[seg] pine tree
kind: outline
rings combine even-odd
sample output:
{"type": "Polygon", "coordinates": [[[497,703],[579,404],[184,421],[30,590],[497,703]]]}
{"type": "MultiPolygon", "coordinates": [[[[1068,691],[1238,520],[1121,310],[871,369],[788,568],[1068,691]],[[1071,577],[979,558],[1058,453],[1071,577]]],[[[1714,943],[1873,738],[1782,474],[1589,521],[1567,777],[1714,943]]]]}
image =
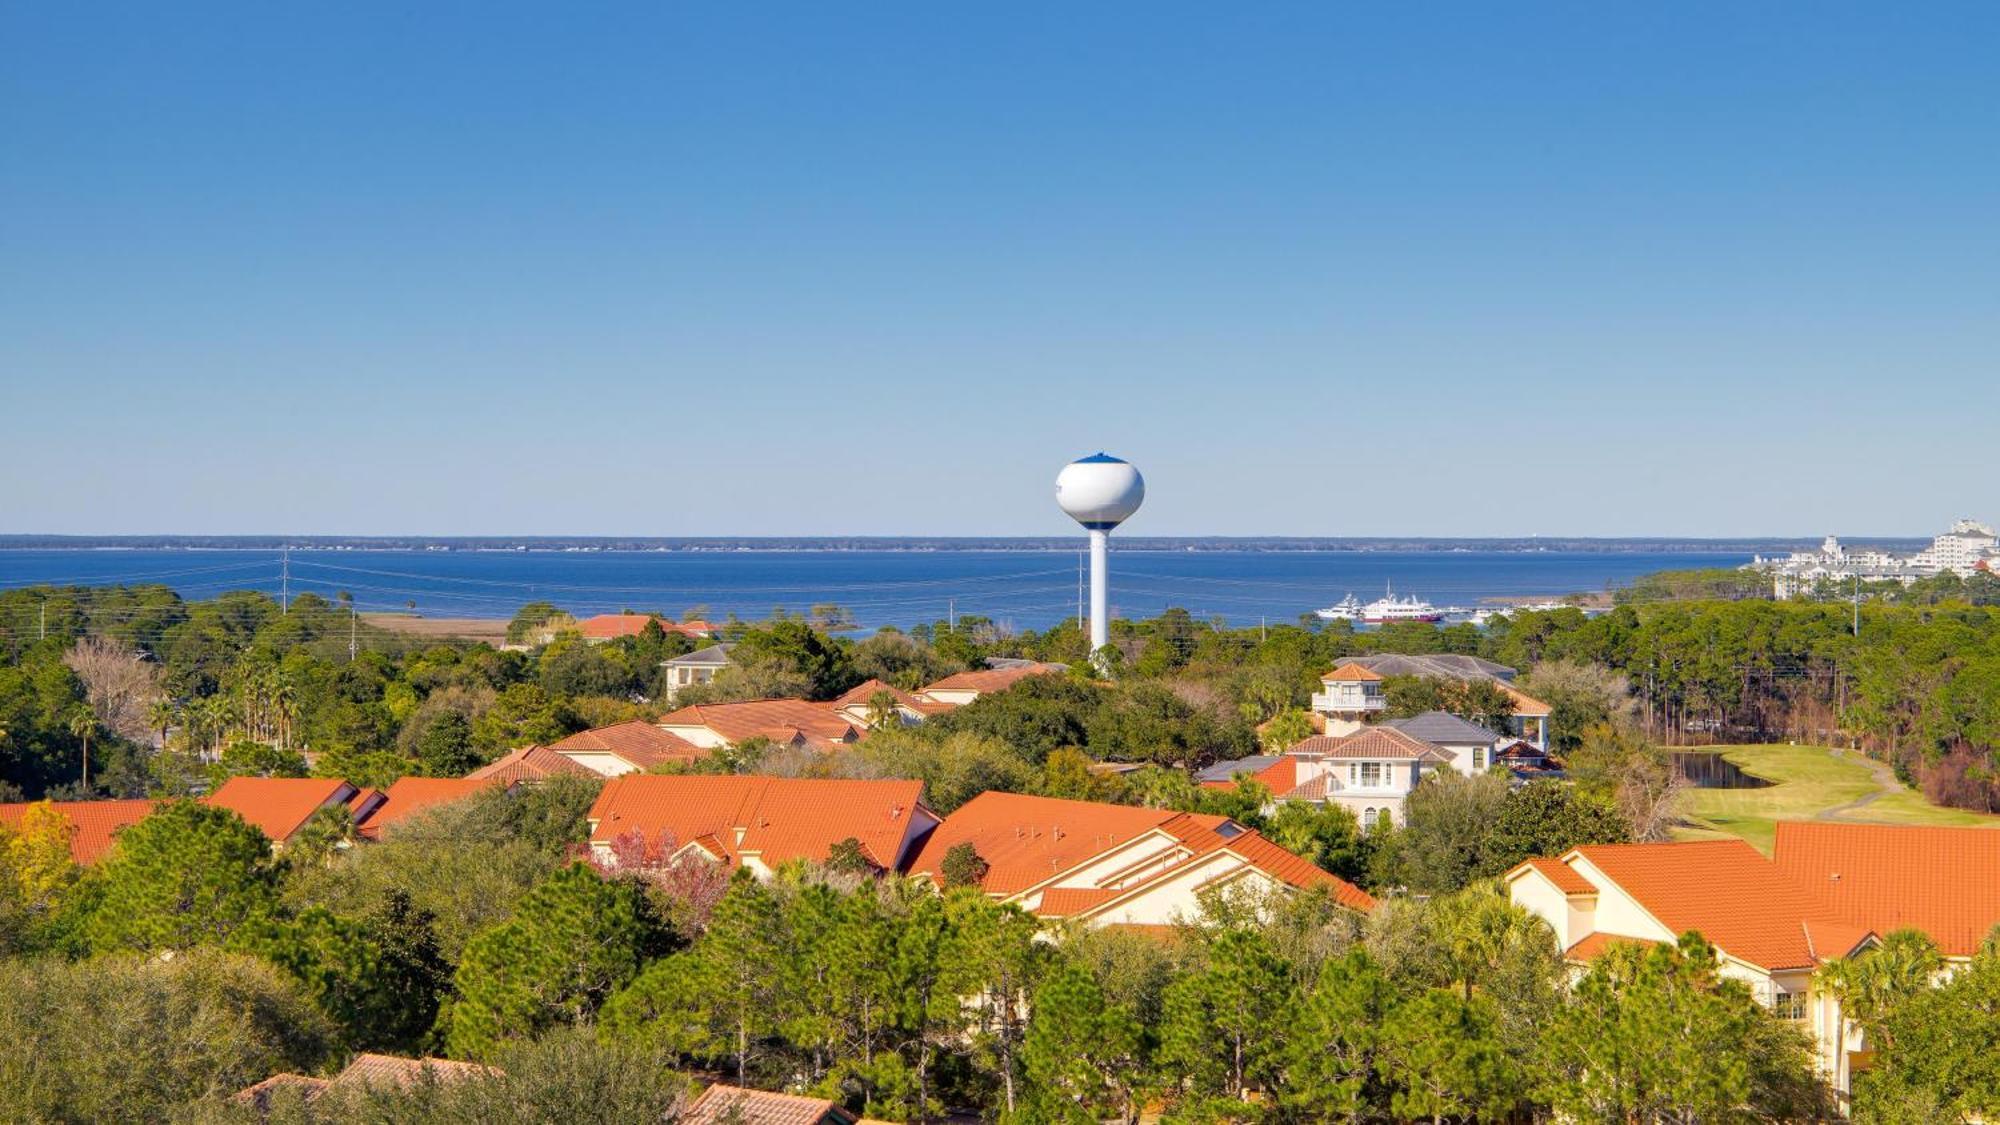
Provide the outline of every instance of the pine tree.
{"type": "Polygon", "coordinates": [[[1036,991],[1022,1052],[1025,1086],[1023,1102],[1025,1120],[1052,1125],[1089,1125],[1113,1116],[1129,1116],[1133,1080],[1137,1072],[1140,1026],[1125,1009],[1108,1001],[1092,973],[1080,964],[1066,963],[1056,968],[1036,991]]]}
{"type": "Polygon", "coordinates": [[[455,977],[457,1000],[450,1012],[447,1042],[451,1053],[463,1057],[487,1056],[501,1041],[531,1036],[548,1027],[586,1022],[613,992],[634,979],[645,959],[660,950],[665,932],[647,908],[641,891],[630,883],[608,882],[579,862],[556,873],[522,898],[512,918],[476,935],[466,947],[455,977]]]}
{"type": "Polygon", "coordinates": [[[1381,1026],[1395,995],[1377,963],[1358,948],[1323,966],[1317,983],[1303,1001],[1286,1045],[1285,1079],[1280,1092],[1282,1104],[1306,1116],[1356,1120],[1385,1111],[1385,1097],[1375,1073],[1381,1026]]]}
{"type": "Polygon", "coordinates": [[[1382,1075],[1397,1088],[1391,1098],[1392,1111],[1401,1118],[1433,1121],[1505,1117],[1523,1096],[1524,1075],[1499,1038],[1497,1010],[1488,998],[1476,994],[1469,1000],[1453,989],[1433,989],[1400,1002],[1381,1026],[1382,1075]]]}
{"type": "Polygon", "coordinates": [[[94,876],[96,902],[82,930],[91,949],[101,952],[123,949],[144,951],[179,950],[224,940],[245,921],[268,913],[277,905],[270,841],[232,812],[191,802],[171,802],[122,832],[94,876]]]}
{"type": "Polygon", "coordinates": [[[1187,1087],[1194,1095],[1240,1098],[1248,1088],[1268,1089],[1277,1073],[1292,1007],[1292,986],[1285,966],[1262,935],[1249,929],[1226,930],[1211,943],[1205,966],[1182,976],[1166,989],[1160,1037],[1160,1061],[1164,1073],[1187,1087]]]}

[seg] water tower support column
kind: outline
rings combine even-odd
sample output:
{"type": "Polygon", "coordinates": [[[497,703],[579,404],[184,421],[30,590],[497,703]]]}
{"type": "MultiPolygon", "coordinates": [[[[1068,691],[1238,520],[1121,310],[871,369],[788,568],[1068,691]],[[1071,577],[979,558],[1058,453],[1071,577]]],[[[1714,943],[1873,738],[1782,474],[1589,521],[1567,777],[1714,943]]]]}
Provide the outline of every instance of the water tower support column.
{"type": "Polygon", "coordinates": [[[1108,531],[1092,528],[1088,533],[1090,545],[1090,650],[1094,654],[1108,644],[1108,580],[1107,575],[1108,531]]]}

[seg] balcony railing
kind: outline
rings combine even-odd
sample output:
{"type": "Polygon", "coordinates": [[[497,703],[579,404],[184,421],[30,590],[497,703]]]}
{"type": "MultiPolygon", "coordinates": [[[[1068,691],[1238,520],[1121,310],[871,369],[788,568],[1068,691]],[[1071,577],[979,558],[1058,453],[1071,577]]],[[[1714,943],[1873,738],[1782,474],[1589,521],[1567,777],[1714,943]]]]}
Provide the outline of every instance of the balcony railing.
{"type": "Polygon", "coordinates": [[[1382,710],[1386,703],[1381,696],[1364,696],[1358,698],[1341,693],[1330,693],[1322,692],[1311,695],[1311,706],[1315,711],[1326,712],[1350,712],[1357,711],[1370,712],[1382,710]]]}

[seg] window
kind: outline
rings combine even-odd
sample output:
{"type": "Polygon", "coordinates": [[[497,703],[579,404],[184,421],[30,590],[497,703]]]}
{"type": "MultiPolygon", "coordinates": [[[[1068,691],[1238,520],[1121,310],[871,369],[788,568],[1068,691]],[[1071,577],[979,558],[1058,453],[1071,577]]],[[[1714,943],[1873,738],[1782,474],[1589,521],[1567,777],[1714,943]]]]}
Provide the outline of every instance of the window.
{"type": "Polygon", "coordinates": [[[1360,828],[1364,834],[1376,825],[1377,810],[1372,807],[1364,808],[1360,823],[1360,828]]]}
{"type": "Polygon", "coordinates": [[[1362,787],[1376,787],[1384,784],[1384,768],[1382,763],[1376,762],[1361,762],[1354,765],[1356,784],[1362,787]]]}
{"type": "Polygon", "coordinates": [[[1780,1019],[1799,1021],[1807,1019],[1807,994],[1803,992],[1794,993],[1778,989],[1774,991],[1772,1008],[1775,1015],[1780,1019]]]}
{"type": "Polygon", "coordinates": [[[1473,747],[1471,754],[1472,765],[1474,772],[1482,772],[1488,768],[1487,758],[1488,747],[1473,747]]]}

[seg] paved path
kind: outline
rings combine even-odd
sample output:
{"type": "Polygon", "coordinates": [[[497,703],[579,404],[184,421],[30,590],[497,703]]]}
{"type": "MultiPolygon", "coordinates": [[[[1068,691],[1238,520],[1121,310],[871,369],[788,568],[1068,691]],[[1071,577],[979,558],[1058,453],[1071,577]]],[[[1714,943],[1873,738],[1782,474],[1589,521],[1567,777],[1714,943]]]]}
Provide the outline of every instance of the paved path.
{"type": "Polygon", "coordinates": [[[1884,763],[1852,750],[1834,748],[1833,753],[1838,757],[1855,761],[1868,767],[1878,787],[1875,791],[1847,803],[1820,811],[1814,818],[1820,820],[1834,820],[1845,819],[1845,814],[1864,808],[1884,796],[1900,790],[1901,785],[1892,768],[1884,763]]]}

